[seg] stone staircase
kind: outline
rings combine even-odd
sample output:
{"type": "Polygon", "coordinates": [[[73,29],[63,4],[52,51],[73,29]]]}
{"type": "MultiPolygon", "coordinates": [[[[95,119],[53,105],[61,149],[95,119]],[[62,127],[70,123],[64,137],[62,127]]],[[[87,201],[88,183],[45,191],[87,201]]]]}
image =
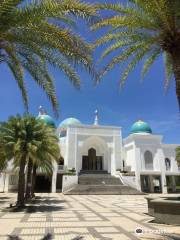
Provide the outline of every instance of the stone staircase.
{"type": "Polygon", "coordinates": [[[100,173],[102,174],[84,174],[79,176],[78,180],[78,184],[83,185],[122,185],[122,181],[121,183],[120,179],[110,175],[111,174],[104,174],[100,173]]]}
{"type": "Polygon", "coordinates": [[[109,174],[105,173],[97,174],[93,173],[89,174],[90,173],[86,173],[84,174],[80,174],[78,180],[78,184],[76,185],[72,188],[64,193],[64,194],[71,195],[137,195],[142,194],[142,193],[135,189],[129,186],[123,185],[123,184],[119,178],[112,176],[109,174]]]}

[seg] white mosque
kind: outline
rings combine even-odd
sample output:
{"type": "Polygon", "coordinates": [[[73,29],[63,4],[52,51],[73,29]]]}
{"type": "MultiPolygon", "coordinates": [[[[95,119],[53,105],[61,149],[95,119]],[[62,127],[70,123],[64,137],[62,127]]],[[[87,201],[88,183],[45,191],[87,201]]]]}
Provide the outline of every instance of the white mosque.
{"type": "MultiPolygon", "coordinates": [[[[152,129],[146,122],[139,120],[130,127],[129,135],[124,140],[122,137],[122,129],[118,126],[106,126],[99,123],[98,111],[95,111],[95,119],[93,124],[89,125],[84,124],[79,120],[75,118],[68,118],[60,123],[56,130],[59,137],[59,144],[62,156],[59,163],[54,163],[53,175],[50,177],[43,176],[40,172],[37,178],[37,184],[40,190],[55,192],[61,190],[66,186],[72,187],[78,184],[78,177],[84,174],[91,179],[98,175],[103,177],[110,176],[120,179],[121,183],[126,186],[128,185],[141,192],[149,192],[168,193],[180,191],[180,172],[175,157],[175,150],[178,144],[165,144],[162,142],[163,136],[152,133],[152,129]],[[74,169],[74,176],[66,176],[67,169],[74,169]]],[[[17,177],[10,166],[6,172],[6,180],[2,173],[0,177],[0,191],[10,191],[16,189],[17,185],[17,177]]],[[[41,109],[38,118],[47,124],[55,127],[54,121],[46,112],[41,109]]]]}

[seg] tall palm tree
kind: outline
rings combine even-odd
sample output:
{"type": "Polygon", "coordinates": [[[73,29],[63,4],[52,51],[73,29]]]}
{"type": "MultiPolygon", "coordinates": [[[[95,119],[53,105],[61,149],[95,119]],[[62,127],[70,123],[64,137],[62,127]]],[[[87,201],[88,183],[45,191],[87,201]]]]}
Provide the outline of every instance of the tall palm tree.
{"type": "Polygon", "coordinates": [[[108,32],[102,37],[97,40],[96,45],[97,46],[107,43],[109,44],[100,58],[103,59],[113,52],[115,54],[110,62],[104,68],[101,74],[104,74],[113,68],[117,63],[121,66],[124,62],[126,63],[121,77],[120,84],[123,85],[129,74],[141,60],[144,60],[144,64],[142,72],[143,78],[151,66],[158,57],[163,54],[166,71],[165,88],[169,86],[170,81],[174,76],[176,84],[176,93],[179,106],[180,107],[180,0],[152,0],[148,1],[144,0],[129,0],[128,3],[110,4],[103,4],[96,6],[102,10],[108,10],[116,12],[109,17],[105,17],[101,20],[93,25],[94,30],[104,27],[108,27],[108,32]]]}
{"type": "Polygon", "coordinates": [[[96,15],[96,9],[93,5],[82,2],[79,0],[37,0],[24,2],[24,0],[4,0],[0,2],[0,63],[6,63],[14,77],[22,94],[25,106],[28,107],[28,99],[26,87],[26,83],[24,81],[24,72],[27,71],[35,82],[44,90],[51,102],[56,113],[58,108],[58,104],[52,77],[49,72],[48,68],[48,64],[57,67],[65,73],[75,87],[79,88],[80,84],[80,78],[76,70],[77,66],[84,68],[94,75],[95,72],[92,63],[92,47],[87,43],[74,31],[76,23],[76,17],[84,18],[88,20],[92,17],[96,15]]]}
{"type": "Polygon", "coordinates": [[[27,166],[27,176],[26,193],[25,198],[27,199],[33,196],[34,192],[34,188],[36,175],[36,170],[38,169],[41,173],[43,173],[47,175],[51,175],[53,171],[53,162],[58,160],[60,156],[60,151],[59,147],[57,143],[58,140],[56,136],[52,127],[48,127],[45,125],[42,129],[42,125],[43,124],[39,125],[39,133],[41,133],[39,137],[40,145],[38,145],[37,150],[37,151],[33,153],[34,154],[30,156],[27,166]],[[33,170],[35,166],[35,174],[33,170]],[[55,140],[56,144],[53,144],[55,140]]]}
{"type": "Polygon", "coordinates": [[[18,116],[10,118],[7,123],[3,124],[0,128],[0,133],[4,140],[4,150],[9,153],[10,159],[14,158],[14,165],[15,167],[19,166],[18,194],[17,199],[17,206],[23,206],[24,204],[25,177],[25,166],[31,158],[33,162],[36,158],[38,163],[38,158],[44,158],[47,162],[47,158],[51,162],[53,158],[55,160],[59,158],[59,152],[58,139],[54,132],[54,129],[48,127],[44,124],[33,117],[27,115],[23,117],[18,116]]]}

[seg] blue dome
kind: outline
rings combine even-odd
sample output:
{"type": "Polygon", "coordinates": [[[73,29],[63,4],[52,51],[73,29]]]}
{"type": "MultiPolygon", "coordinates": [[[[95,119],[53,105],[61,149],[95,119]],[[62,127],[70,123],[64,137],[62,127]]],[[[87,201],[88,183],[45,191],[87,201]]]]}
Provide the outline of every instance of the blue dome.
{"type": "Polygon", "coordinates": [[[54,121],[53,118],[46,114],[42,114],[40,115],[36,118],[43,122],[47,125],[55,128],[56,126],[54,121]]]}
{"type": "Polygon", "coordinates": [[[132,125],[131,129],[130,133],[131,131],[131,134],[138,133],[146,133],[151,134],[152,132],[151,127],[145,122],[141,120],[140,120],[136,122],[132,125]]]}
{"type": "Polygon", "coordinates": [[[70,125],[80,125],[81,123],[78,119],[74,118],[68,118],[64,120],[60,123],[58,128],[64,129],[68,127],[70,125]]]}

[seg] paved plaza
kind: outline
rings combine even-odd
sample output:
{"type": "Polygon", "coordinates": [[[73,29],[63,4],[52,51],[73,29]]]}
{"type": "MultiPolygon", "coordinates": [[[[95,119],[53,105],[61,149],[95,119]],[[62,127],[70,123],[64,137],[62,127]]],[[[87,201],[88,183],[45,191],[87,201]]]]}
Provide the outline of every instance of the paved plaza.
{"type": "Polygon", "coordinates": [[[48,233],[52,233],[55,239],[70,240],[78,236],[82,236],[82,239],[86,240],[101,239],[107,240],[114,239],[122,240],[139,239],[166,239],[163,234],[180,234],[180,227],[153,223],[153,218],[147,215],[147,206],[146,201],[143,196],[111,195],[68,195],[64,196],[63,194],[41,194],[37,195],[37,200],[32,204],[23,212],[9,212],[6,208],[10,203],[15,201],[16,195],[12,193],[6,194],[0,193],[0,239],[3,240],[7,239],[7,234],[17,235],[26,240],[32,240],[41,239],[44,234],[48,233]],[[143,234],[134,233],[137,228],[143,229],[143,234]]]}

